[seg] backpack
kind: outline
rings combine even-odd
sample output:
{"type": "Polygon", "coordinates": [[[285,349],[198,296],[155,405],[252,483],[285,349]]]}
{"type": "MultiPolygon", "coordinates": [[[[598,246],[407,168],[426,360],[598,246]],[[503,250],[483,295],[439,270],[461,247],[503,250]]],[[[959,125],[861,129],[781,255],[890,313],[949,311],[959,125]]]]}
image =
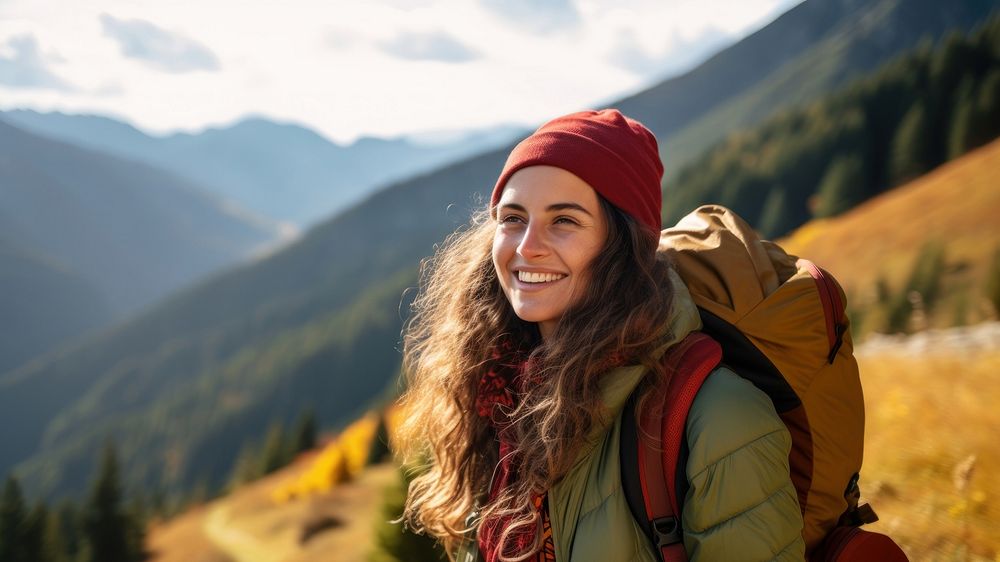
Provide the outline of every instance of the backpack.
{"type": "Polygon", "coordinates": [[[845,310],[845,295],[833,276],[806,260],[796,259],[771,242],[761,240],[747,223],[723,206],[702,206],[660,234],[660,257],[670,260],[687,286],[702,318],[703,328],[674,347],[663,359],[673,377],[649,402],[666,406],[635,416],[635,396],[631,397],[624,412],[620,450],[623,484],[633,516],[641,523],[664,561],[686,561],[682,540],[680,509],[687,490],[685,422],[695,396],[708,374],[722,363],[766,393],[791,434],[793,443],[789,458],[791,477],[802,509],[807,559],[816,561],[853,560],[907,560],[901,549],[889,537],[857,528],[878,518],[868,505],[858,506],[864,432],[864,401],[845,310]]]}

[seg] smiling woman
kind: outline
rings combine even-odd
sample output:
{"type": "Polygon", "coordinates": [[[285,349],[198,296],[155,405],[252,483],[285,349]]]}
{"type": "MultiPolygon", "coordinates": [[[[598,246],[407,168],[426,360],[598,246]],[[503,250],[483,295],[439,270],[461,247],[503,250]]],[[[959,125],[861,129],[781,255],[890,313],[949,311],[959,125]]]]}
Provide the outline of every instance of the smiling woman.
{"type": "Polygon", "coordinates": [[[607,236],[607,222],[596,193],[588,184],[568,171],[553,166],[533,166],[520,170],[511,177],[496,209],[498,225],[494,239],[492,254],[499,282],[516,315],[523,320],[537,323],[542,337],[548,337],[563,314],[586,290],[588,266],[601,249],[607,236]]]}
{"type": "MultiPolygon", "coordinates": [[[[634,395],[641,406],[669,376],[661,359],[700,328],[700,319],[686,287],[669,264],[657,257],[662,169],[655,138],[644,126],[614,110],[575,113],[548,122],[512,150],[495,186],[489,207],[481,212],[470,227],[453,235],[427,265],[405,338],[405,358],[409,389],[404,398],[409,414],[401,433],[410,453],[430,459],[429,469],[411,483],[404,517],[411,526],[441,539],[454,559],[465,561],[656,561],[659,555],[643,523],[634,518],[621,483],[619,441],[625,400],[634,395]]],[[[684,501],[680,552],[692,560],[803,560],[802,517],[788,468],[790,437],[766,395],[724,367],[715,368],[698,394],[686,433],[691,452],[687,467],[689,492],[684,501]]]]}

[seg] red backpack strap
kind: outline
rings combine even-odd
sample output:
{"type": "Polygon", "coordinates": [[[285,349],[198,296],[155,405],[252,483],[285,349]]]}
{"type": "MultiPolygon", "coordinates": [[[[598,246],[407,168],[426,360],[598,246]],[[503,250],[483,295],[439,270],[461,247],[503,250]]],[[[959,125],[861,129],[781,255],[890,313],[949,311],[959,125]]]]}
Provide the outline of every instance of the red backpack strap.
{"type": "Polygon", "coordinates": [[[722,360],[722,348],[714,339],[697,331],[687,337],[668,351],[664,358],[664,366],[671,377],[665,389],[656,389],[646,402],[647,406],[639,416],[638,461],[639,475],[647,518],[650,522],[655,546],[664,562],[678,562],[687,560],[683,545],[680,518],[682,498],[676,497],[678,470],[682,471],[680,477],[685,478],[684,467],[677,467],[685,435],[685,429],[688,413],[698,391],[707,377],[722,360]]]}

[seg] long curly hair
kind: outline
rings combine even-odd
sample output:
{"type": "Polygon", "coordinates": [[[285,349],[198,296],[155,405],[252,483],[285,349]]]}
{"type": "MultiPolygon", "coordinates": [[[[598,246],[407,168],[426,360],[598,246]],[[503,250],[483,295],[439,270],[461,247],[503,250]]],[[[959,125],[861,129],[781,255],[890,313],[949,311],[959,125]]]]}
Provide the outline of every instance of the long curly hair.
{"type": "Polygon", "coordinates": [[[404,370],[407,389],[402,400],[408,416],[401,429],[404,457],[426,459],[424,470],[410,485],[403,518],[409,527],[442,540],[450,557],[464,538],[484,521],[502,517],[511,522],[500,536],[500,560],[524,560],[540,549],[540,520],[532,501],[567,473],[585,437],[604,413],[598,383],[611,361],[645,365],[652,374],[643,383],[648,389],[663,372],[654,351],[672,335],[664,331],[673,296],[668,278],[669,265],[656,257],[657,238],[600,196],[601,207],[609,225],[606,244],[588,266],[587,292],[561,317],[551,335],[541,342],[535,325],[518,319],[502,290],[490,254],[497,222],[487,209],[476,214],[468,226],[451,235],[422,267],[420,290],[413,304],[413,313],[404,331],[404,370]],[[481,378],[497,362],[495,351],[502,340],[533,344],[528,361],[532,383],[520,391],[509,418],[518,466],[516,480],[488,502],[488,488],[499,459],[495,428],[477,414],[476,400],[481,378]],[[506,554],[504,547],[514,532],[534,532],[535,543],[525,552],[506,554]],[[479,516],[467,519],[476,510],[479,516]]]}

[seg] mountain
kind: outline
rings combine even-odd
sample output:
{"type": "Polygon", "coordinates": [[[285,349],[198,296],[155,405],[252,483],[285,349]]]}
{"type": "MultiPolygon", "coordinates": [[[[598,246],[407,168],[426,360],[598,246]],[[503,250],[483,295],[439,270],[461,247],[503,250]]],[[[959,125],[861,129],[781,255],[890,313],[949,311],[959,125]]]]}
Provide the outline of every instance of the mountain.
{"type": "Polygon", "coordinates": [[[393,139],[363,137],[348,146],[341,146],[302,126],[278,123],[262,118],[249,118],[227,127],[207,129],[197,134],[177,133],[162,137],[150,136],[129,125],[107,117],[14,110],[0,114],[8,122],[36,133],[156,166],[176,173],[262,216],[303,226],[330,215],[357,201],[378,186],[508,142],[524,131],[513,127],[393,139]]]}
{"type": "MultiPolygon", "coordinates": [[[[17,464],[27,487],[56,495],[75,493],[88,481],[88,455],[108,436],[116,436],[133,482],[181,492],[202,481],[212,488],[222,483],[244,440],[261,433],[272,419],[287,422],[311,404],[326,426],[344,424],[399,373],[399,331],[421,259],[483,204],[510,148],[506,146],[391,185],[308,231],[302,239],[260,262],[240,267],[172,297],[126,325],[79,348],[48,357],[0,381],[0,428],[19,426],[18,432],[4,435],[0,469],[17,464]]],[[[809,0],[773,23],[786,31],[813,18],[831,18],[820,29],[841,30],[843,41],[891,43],[894,37],[933,35],[956,10],[963,13],[982,8],[979,21],[993,8],[976,2],[935,3],[924,0],[873,0],[859,2],[809,0]],[[886,13],[923,13],[937,8],[941,18],[885,19],[886,13]],[[879,24],[868,34],[845,33],[869,22],[879,24]],[[879,28],[889,22],[907,29],[879,28]]],[[[799,75],[800,59],[813,48],[791,41],[788,47],[746,56],[762,65],[761,79],[705,107],[692,109],[671,126],[675,134],[720,110],[755,88],[771,91],[771,81],[799,75]]],[[[655,88],[626,101],[645,104],[630,113],[652,124],[658,111],[672,112],[675,100],[655,88]]],[[[708,65],[676,80],[705,72],[727,85],[726,67],[708,65]]],[[[789,102],[780,96],[762,104],[774,111],[789,102]]],[[[659,123],[665,147],[675,137],[659,123]]],[[[719,54],[731,58],[742,49],[739,44],[719,54]]],[[[765,28],[755,35],[781,40],[765,28]]],[[[720,136],[737,125],[723,122],[720,136]]]]}
{"type": "Polygon", "coordinates": [[[621,101],[616,106],[648,125],[658,138],[668,180],[701,152],[734,131],[758,123],[781,108],[806,103],[873,70],[898,54],[926,40],[935,41],[951,31],[963,34],[998,10],[993,0],[961,0],[954,2],[938,2],[931,0],[809,0],[794,7],[763,28],[718,53],[694,69],[621,101]]]}
{"type": "Polygon", "coordinates": [[[935,47],[925,44],[896,59],[844,89],[825,96],[804,107],[786,110],[762,123],[730,137],[705,152],[665,184],[669,204],[665,210],[663,223],[674,223],[690,209],[705,201],[720,203],[739,213],[767,237],[784,234],[812,218],[836,215],[892,187],[897,186],[1000,135],[1000,54],[995,47],[1000,40],[1000,15],[967,36],[950,36],[935,47]]]}
{"type": "Polygon", "coordinates": [[[240,211],[202,193],[195,185],[160,170],[30,134],[0,121],[0,239],[5,245],[3,279],[12,285],[0,295],[5,310],[19,312],[1,317],[3,330],[16,336],[4,337],[13,355],[0,355],[1,373],[32,354],[28,350],[40,350],[83,331],[126,316],[170,292],[224,266],[249,258],[278,239],[277,228],[265,222],[246,219],[240,211]],[[60,307],[63,313],[50,313],[60,307]]]}
{"type": "Polygon", "coordinates": [[[0,337],[0,374],[47,350],[57,343],[109,323],[114,318],[110,307],[98,288],[64,266],[42,256],[32,254],[5,240],[0,240],[0,314],[2,333],[0,337]]]}

